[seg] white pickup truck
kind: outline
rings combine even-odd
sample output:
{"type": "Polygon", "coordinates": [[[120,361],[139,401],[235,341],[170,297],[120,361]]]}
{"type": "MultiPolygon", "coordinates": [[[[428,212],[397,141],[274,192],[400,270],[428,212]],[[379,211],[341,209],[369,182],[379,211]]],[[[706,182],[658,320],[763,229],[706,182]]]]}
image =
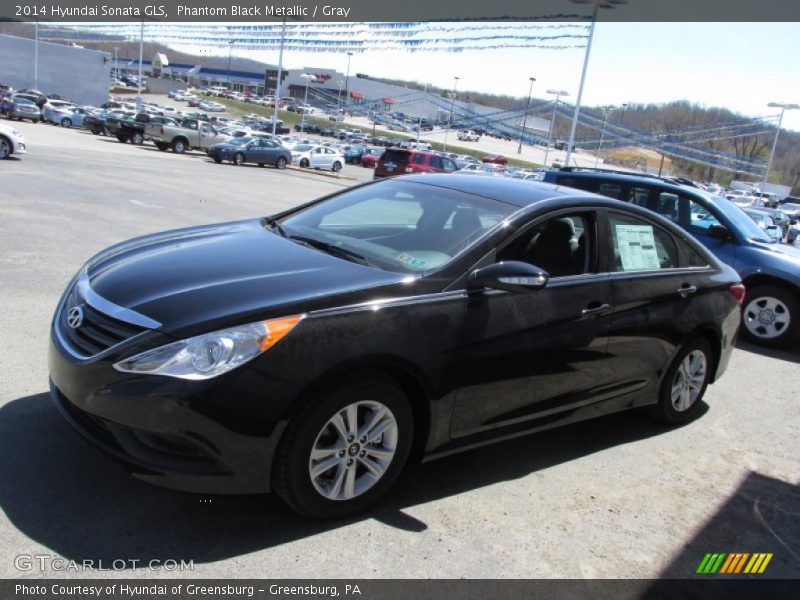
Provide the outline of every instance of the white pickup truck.
{"type": "Polygon", "coordinates": [[[480,135],[474,131],[468,130],[462,130],[457,133],[458,140],[465,141],[474,141],[476,142],[480,140],[480,135]]]}

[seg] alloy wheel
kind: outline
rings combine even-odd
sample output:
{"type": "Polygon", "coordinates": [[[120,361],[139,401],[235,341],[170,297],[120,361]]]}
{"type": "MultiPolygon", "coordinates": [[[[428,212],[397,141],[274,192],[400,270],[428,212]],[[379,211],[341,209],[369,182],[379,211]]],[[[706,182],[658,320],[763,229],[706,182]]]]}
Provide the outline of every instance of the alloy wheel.
{"type": "Polygon", "coordinates": [[[396,452],[399,438],[399,430],[395,417],[389,408],[377,401],[359,401],[344,407],[329,419],[318,434],[313,444],[308,463],[309,475],[316,491],[329,500],[350,500],[365,493],[379,481],[388,469],[396,452]]]}
{"type": "Polygon", "coordinates": [[[675,374],[671,389],[671,399],[674,409],[679,412],[683,412],[687,410],[695,403],[703,389],[707,371],[707,362],[705,354],[700,350],[692,350],[682,361],[675,374]]]}
{"type": "Polygon", "coordinates": [[[8,141],[4,139],[0,139],[0,159],[5,159],[10,155],[11,151],[10,145],[8,141]]]}

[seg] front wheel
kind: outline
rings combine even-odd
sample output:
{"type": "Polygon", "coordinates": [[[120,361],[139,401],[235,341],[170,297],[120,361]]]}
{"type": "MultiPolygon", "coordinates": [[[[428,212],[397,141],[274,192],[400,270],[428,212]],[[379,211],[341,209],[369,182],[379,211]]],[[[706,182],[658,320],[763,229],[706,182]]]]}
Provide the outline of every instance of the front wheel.
{"type": "Polygon", "coordinates": [[[165,151],[169,148],[169,144],[162,142],[156,142],[155,144],[158,150],[161,151],[165,151]]]}
{"type": "Polygon", "coordinates": [[[293,508],[302,514],[323,518],[336,518],[362,510],[386,493],[399,476],[410,452],[413,438],[413,416],[409,401],[396,385],[381,377],[347,383],[329,390],[293,419],[279,445],[273,470],[274,489],[293,508]]]}
{"type": "Polygon", "coordinates": [[[182,140],[175,140],[172,144],[172,148],[174,153],[181,154],[185,153],[186,149],[186,143],[182,140]]]}
{"type": "Polygon", "coordinates": [[[332,166],[332,170],[334,173],[338,173],[341,169],[342,168],[342,164],[341,163],[337,161],[338,162],[334,162],[332,166]]]}
{"type": "Polygon", "coordinates": [[[131,139],[131,143],[135,145],[142,145],[144,141],[144,138],[142,133],[137,132],[132,135],[131,139]]]}
{"type": "Polygon", "coordinates": [[[676,425],[690,422],[700,416],[702,409],[702,400],[711,376],[713,364],[713,354],[709,342],[704,338],[698,337],[687,342],[679,352],[666,372],[659,391],[658,403],[654,408],[654,416],[660,421],[676,425]]]}
{"type": "Polygon", "coordinates": [[[240,153],[236,153],[233,157],[231,161],[234,165],[238,166],[242,166],[244,163],[244,155],[240,153]]]}
{"type": "Polygon", "coordinates": [[[277,160],[275,165],[277,169],[285,169],[287,164],[287,160],[283,157],[279,157],[277,160]]]}
{"type": "Polygon", "coordinates": [[[745,338],[749,341],[766,346],[775,347],[786,346],[795,341],[800,333],[800,303],[795,295],[784,288],[766,285],[753,288],[747,292],[742,315],[742,325],[741,330],[745,338]]]}
{"type": "Polygon", "coordinates": [[[122,143],[126,143],[128,140],[128,138],[126,136],[122,135],[118,135],[115,137],[119,140],[118,141],[122,143]]]}
{"type": "Polygon", "coordinates": [[[72,123],[71,119],[65,117],[61,120],[60,125],[63,127],[71,127],[72,123]]]}
{"type": "Polygon", "coordinates": [[[0,137],[0,159],[5,159],[11,155],[11,144],[7,139],[0,137]]]}

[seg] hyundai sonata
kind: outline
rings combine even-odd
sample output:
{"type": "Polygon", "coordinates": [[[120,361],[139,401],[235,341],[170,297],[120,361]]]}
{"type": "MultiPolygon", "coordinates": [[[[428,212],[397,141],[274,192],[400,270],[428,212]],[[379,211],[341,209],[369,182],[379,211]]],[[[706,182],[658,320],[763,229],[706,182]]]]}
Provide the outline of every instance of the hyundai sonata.
{"type": "Polygon", "coordinates": [[[52,397],[68,421],[90,440],[128,465],[141,479],[189,491],[241,493],[275,491],[301,514],[333,518],[365,508],[390,489],[410,457],[431,459],[483,444],[608,413],[646,406],[663,421],[683,424],[699,415],[706,386],[725,372],[735,340],[744,290],[736,274],[670,221],[639,207],[567,188],[518,180],[427,175],[387,179],[355,187],[270,217],[186,229],[135,239],[112,247],[89,260],[66,289],[53,318],[49,358],[52,397]]]}

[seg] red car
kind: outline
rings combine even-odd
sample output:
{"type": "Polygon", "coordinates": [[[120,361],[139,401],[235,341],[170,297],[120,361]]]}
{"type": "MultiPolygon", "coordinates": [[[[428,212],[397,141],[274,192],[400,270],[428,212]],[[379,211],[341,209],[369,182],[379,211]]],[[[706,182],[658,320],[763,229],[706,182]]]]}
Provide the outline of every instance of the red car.
{"type": "Polygon", "coordinates": [[[360,163],[362,167],[375,168],[379,161],[381,155],[383,154],[384,150],[383,148],[369,148],[362,154],[360,163]]]}
{"type": "Polygon", "coordinates": [[[449,173],[457,170],[456,164],[452,159],[427,151],[410,150],[392,147],[386,150],[377,163],[374,175],[374,179],[412,173],[449,173]]]}
{"type": "Polygon", "coordinates": [[[483,157],[482,160],[483,163],[488,163],[505,165],[508,163],[508,159],[502,155],[497,154],[495,155],[488,155],[483,157]]]}

